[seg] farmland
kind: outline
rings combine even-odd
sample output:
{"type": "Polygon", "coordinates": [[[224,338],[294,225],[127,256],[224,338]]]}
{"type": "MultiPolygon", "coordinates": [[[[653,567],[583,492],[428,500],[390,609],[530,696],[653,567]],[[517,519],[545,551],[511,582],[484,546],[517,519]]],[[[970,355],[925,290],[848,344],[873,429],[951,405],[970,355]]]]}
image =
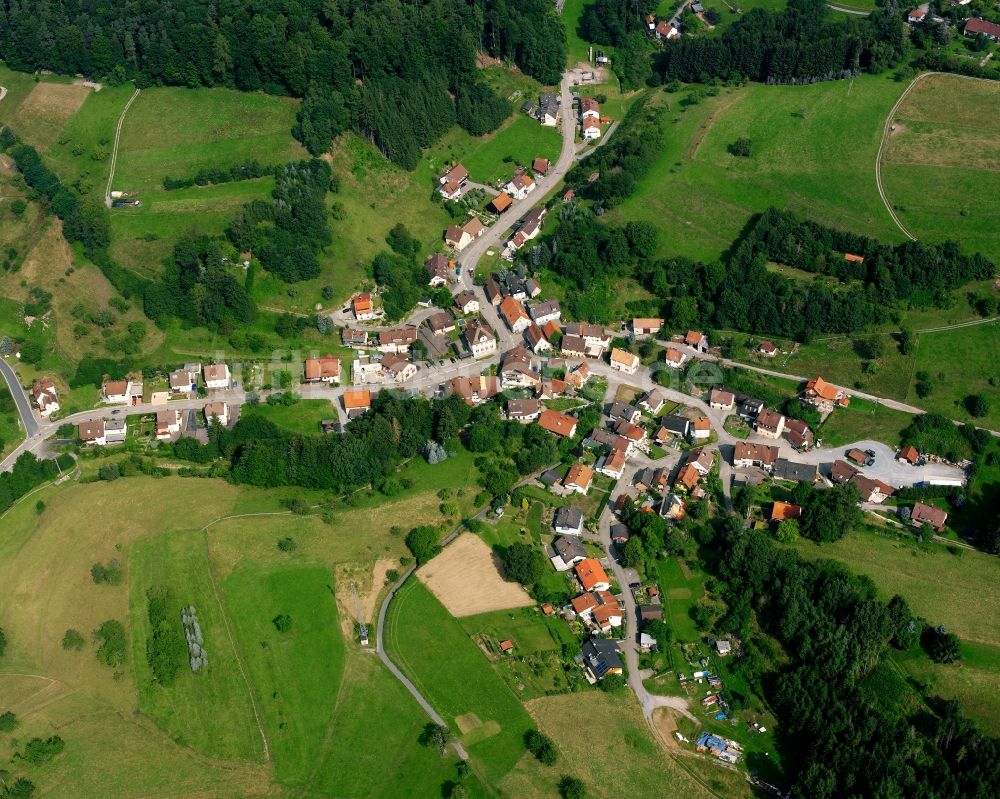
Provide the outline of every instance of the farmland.
{"type": "Polygon", "coordinates": [[[932,75],[919,79],[894,116],[895,129],[889,133],[883,157],[882,172],[885,192],[904,224],[916,237],[935,242],[950,238],[960,240],[968,251],[979,250],[994,261],[1000,261],[1000,211],[990,199],[1000,195],[1000,170],[997,165],[1000,154],[1000,87],[994,81],[976,80],[953,75],[932,75]]]}
{"type": "Polygon", "coordinates": [[[903,238],[881,203],[874,180],[874,165],[884,118],[901,92],[901,86],[885,76],[870,76],[803,86],[750,85],[736,89],[722,89],[716,97],[705,97],[692,105],[681,104],[688,90],[676,94],[658,93],[652,97],[663,122],[663,148],[639,184],[636,192],[608,215],[617,222],[641,218],[669,231],[660,241],[663,254],[714,260],[733,242],[751,215],[774,205],[823,222],[894,242],[903,238]],[[725,147],[743,135],[753,141],[752,157],[744,159],[730,155],[725,147]]]}

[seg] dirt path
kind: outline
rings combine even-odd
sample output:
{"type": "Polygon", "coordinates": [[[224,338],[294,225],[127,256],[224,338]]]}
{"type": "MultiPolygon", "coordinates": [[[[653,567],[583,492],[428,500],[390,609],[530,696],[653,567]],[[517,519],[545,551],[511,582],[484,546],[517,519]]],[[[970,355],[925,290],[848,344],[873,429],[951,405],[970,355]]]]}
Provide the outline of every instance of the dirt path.
{"type": "Polygon", "coordinates": [[[108,180],[106,188],[105,201],[110,207],[111,193],[116,166],[120,140],[120,136],[125,116],[130,107],[134,101],[140,94],[140,89],[136,88],[133,94],[127,102],[120,115],[117,123],[108,180]]]}

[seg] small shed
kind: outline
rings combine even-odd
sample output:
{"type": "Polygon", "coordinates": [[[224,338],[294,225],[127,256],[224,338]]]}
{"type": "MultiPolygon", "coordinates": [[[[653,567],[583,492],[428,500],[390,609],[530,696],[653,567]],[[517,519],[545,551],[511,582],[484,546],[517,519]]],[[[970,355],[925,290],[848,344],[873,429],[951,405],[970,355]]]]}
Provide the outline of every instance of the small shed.
{"type": "Polygon", "coordinates": [[[514,644],[512,640],[508,639],[500,642],[500,648],[501,652],[506,653],[511,652],[514,648],[514,644]]]}

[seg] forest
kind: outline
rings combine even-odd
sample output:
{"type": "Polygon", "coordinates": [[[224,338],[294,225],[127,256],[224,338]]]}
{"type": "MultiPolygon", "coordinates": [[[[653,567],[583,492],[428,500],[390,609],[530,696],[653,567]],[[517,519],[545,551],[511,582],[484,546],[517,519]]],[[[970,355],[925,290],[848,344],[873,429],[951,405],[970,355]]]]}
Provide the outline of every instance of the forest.
{"type": "Polygon", "coordinates": [[[240,0],[177,0],[171,3],[116,3],[100,0],[83,4],[49,0],[4,0],[0,6],[0,55],[10,68],[25,71],[44,69],[114,82],[134,79],[137,85],[222,86],[305,98],[293,133],[315,154],[327,150],[332,137],[351,127],[372,139],[388,157],[409,169],[415,167],[420,147],[431,143],[456,120],[475,134],[494,129],[501,122],[499,98],[477,80],[476,51],[512,62],[544,84],[558,83],[566,57],[565,35],[552,3],[544,0],[316,0],[247,3],[240,0]]]}
{"type": "Polygon", "coordinates": [[[711,37],[685,37],[667,44],[660,57],[657,69],[664,81],[709,82],[713,79],[729,80],[742,78],[769,83],[805,83],[851,76],[861,70],[880,72],[897,64],[904,54],[903,24],[896,3],[887,3],[869,16],[833,15],[822,0],[789,0],[787,7],[779,12],[755,8],[738,18],[719,35],[711,37]]]}

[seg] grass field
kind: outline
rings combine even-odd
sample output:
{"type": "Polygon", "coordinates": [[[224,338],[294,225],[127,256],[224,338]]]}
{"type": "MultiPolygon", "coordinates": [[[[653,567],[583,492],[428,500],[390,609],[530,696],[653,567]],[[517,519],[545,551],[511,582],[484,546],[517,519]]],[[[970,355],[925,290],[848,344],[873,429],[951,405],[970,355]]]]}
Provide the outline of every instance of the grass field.
{"type": "Polygon", "coordinates": [[[0,459],[1,459],[14,449],[24,439],[24,432],[15,404],[5,381],[0,381],[0,421],[0,459]]]}
{"type": "Polygon", "coordinates": [[[884,119],[903,88],[886,75],[867,77],[802,86],[769,86],[754,84],[738,89],[723,89],[719,95],[682,110],[680,102],[687,92],[653,94],[653,105],[662,109],[663,149],[642,179],[635,194],[608,215],[617,222],[636,219],[648,220],[667,231],[660,236],[662,253],[714,260],[730,245],[752,214],[775,205],[835,226],[896,242],[903,238],[881,203],[874,180],[874,165],[884,119]],[[753,155],[746,160],[729,155],[725,147],[743,135],[753,140],[753,155]]]}
{"type": "Polygon", "coordinates": [[[10,124],[22,139],[42,151],[56,141],[66,124],[84,103],[93,90],[82,85],[44,81],[37,83],[20,103],[10,119],[10,124]]]}
{"type": "Polygon", "coordinates": [[[459,624],[421,583],[412,579],[400,590],[390,609],[386,632],[386,647],[391,656],[458,734],[461,729],[457,720],[460,716],[466,731],[460,737],[487,781],[495,785],[512,769],[524,753],[523,733],[532,726],[530,717],[504,682],[491,668],[484,654],[467,635],[459,624]]]}
{"type": "Polygon", "coordinates": [[[1000,260],[1000,209],[993,201],[1000,193],[1000,87],[993,81],[969,79],[955,75],[931,75],[920,80],[899,108],[894,119],[895,130],[890,133],[883,156],[882,174],[885,192],[904,223],[917,238],[933,241],[956,238],[969,251],[978,250],[996,262],[1000,260]]]}
{"type": "Polygon", "coordinates": [[[852,398],[849,406],[845,408],[836,408],[819,428],[817,436],[823,440],[824,446],[835,447],[865,439],[871,439],[881,441],[891,446],[899,446],[901,431],[911,423],[914,417],[910,414],[857,398],[852,398]]]}
{"type": "Polygon", "coordinates": [[[262,404],[256,408],[244,408],[243,415],[254,414],[267,419],[278,426],[291,432],[305,434],[317,434],[321,431],[320,421],[337,417],[337,412],[329,400],[319,399],[304,399],[291,406],[272,405],[262,404]]]}

